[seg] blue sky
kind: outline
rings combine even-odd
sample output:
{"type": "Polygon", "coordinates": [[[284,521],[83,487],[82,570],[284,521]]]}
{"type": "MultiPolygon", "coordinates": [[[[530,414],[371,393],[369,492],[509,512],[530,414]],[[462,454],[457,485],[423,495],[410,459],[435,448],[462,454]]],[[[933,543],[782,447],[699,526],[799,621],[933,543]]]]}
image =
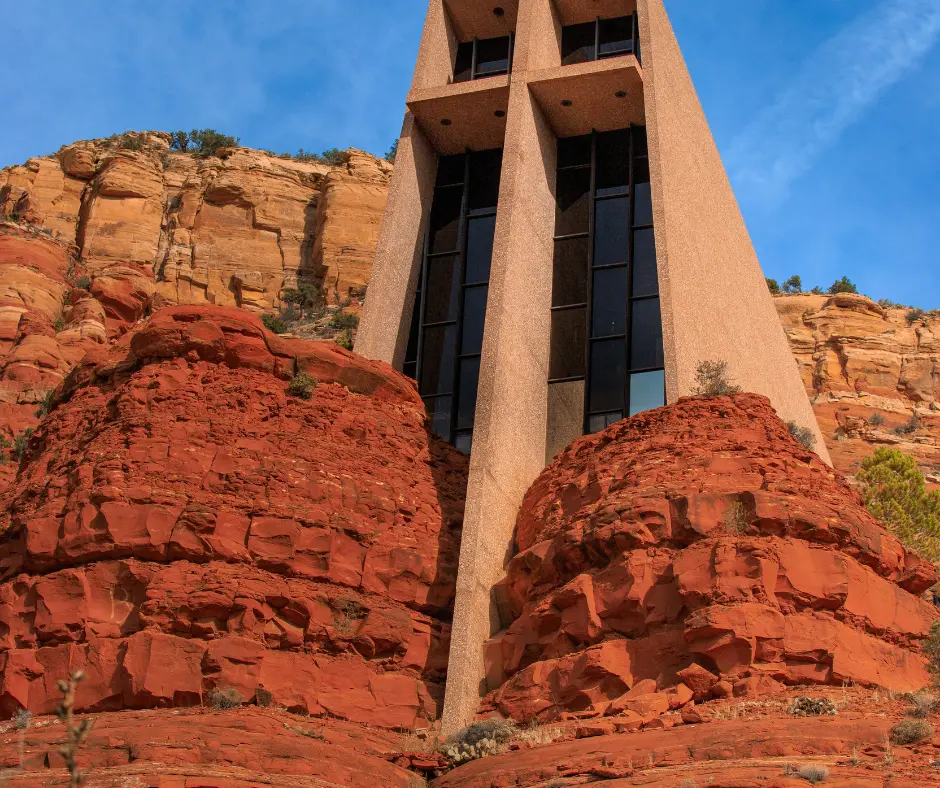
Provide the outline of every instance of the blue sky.
{"type": "MultiPolygon", "coordinates": [[[[933,309],[940,302],[940,0],[667,0],[667,6],[767,275],[781,279],[798,272],[807,287],[849,275],[866,294],[933,309]]],[[[354,146],[382,154],[397,135],[426,5],[420,0],[280,0],[134,4],[125,0],[32,0],[28,3],[3,3],[4,52],[0,67],[4,111],[0,125],[0,167],[53,151],[66,142],[129,130],[211,127],[239,137],[245,145],[282,151],[354,146]]]]}

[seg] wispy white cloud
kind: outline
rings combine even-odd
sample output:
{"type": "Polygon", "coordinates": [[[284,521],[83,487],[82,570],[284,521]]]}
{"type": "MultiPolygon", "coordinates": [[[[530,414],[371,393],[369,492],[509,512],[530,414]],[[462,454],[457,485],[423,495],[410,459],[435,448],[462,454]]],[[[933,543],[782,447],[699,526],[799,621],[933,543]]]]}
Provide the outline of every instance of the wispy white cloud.
{"type": "Polygon", "coordinates": [[[809,170],[815,161],[893,85],[918,64],[940,38],[940,0],[883,0],[826,41],[795,71],[787,87],[733,141],[727,155],[728,168],[736,189],[744,199],[772,206],[785,197],[791,184],[809,170]]]}

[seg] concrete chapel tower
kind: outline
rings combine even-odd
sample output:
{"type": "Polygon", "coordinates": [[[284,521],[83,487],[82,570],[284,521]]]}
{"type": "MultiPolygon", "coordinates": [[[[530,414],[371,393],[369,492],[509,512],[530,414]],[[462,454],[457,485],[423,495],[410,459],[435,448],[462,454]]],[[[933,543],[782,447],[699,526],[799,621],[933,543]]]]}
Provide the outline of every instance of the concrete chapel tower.
{"type": "Polygon", "coordinates": [[[444,718],[445,730],[457,729],[472,716],[485,687],[482,645],[500,625],[490,591],[502,577],[518,508],[525,492],[553,455],[584,434],[692,393],[699,362],[724,359],[739,386],[768,396],[782,418],[813,429],[822,459],[830,460],[756,255],[661,0],[430,0],[356,351],[415,376],[434,431],[471,456],[444,718]]]}

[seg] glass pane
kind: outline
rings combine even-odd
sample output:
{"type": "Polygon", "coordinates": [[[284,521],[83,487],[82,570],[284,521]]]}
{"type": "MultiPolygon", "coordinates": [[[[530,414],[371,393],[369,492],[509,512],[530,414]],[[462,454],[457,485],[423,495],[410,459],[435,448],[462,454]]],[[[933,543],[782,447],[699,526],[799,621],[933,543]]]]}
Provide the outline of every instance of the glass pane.
{"type": "Polygon", "coordinates": [[[618,411],[613,413],[590,415],[588,428],[589,434],[594,434],[601,431],[623,419],[623,411],[618,411]]]}
{"type": "Polygon", "coordinates": [[[425,328],[424,335],[420,380],[420,391],[423,395],[448,394],[452,393],[455,361],[456,325],[425,328]]]}
{"type": "Polygon", "coordinates": [[[484,76],[509,71],[509,36],[497,38],[477,40],[477,76],[484,76]]]}
{"type": "Polygon", "coordinates": [[[631,128],[633,133],[634,155],[636,157],[648,155],[648,151],[647,130],[645,126],[635,126],[631,128]]]}
{"type": "Polygon", "coordinates": [[[584,169],[558,171],[556,191],[557,200],[555,236],[562,236],[589,231],[590,184],[591,174],[589,167],[584,169]]]}
{"type": "Polygon", "coordinates": [[[456,255],[451,257],[433,258],[428,260],[427,290],[424,323],[437,323],[457,319],[457,300],[459,293],[459,259],[456,255]]]}
{"type": "Polygon", "coordinates": [[[594,265],[599,266],[628,262],[629,250],[629,198],[616,198],[596,201],[595,214],[594,265]]]}
{"type": "Polygon", "coordinates": [[[454,71],[454,83],[470,81],[472,77],[473,41],[459,44],[458,46],[454,71]]]}
{"type": "Polygon", "coordinates": [[[665,406],[665,371],[659,371],[635,374],[630,376],[630,403],[629,414],[632,416],[642,412],[665,406]]]}
{"type": "Polygon", "coordinates": [[[586,312],[585,307],[552,312],[552,324],[550,378],[555,379],[582,377],[585,373],[586,312]]]}
{"type": "Polygon", "coordinates": [[[631,369],[637,369],[664,367],[663,338],[662,325],[659,298],[633,302],[632,309],[631,355],[631,369]]]}
{"type": "Polygon", "coordinates": [[[436,186],[445,186],[459,184],[463,183],[465,166],[464,154],[459,154],[455,155],[439,157],[436,186]]]}
{"type": "Polygon", "coordinates": [[[633,50],[633,16],[628,16],[605,20],[601,20],[599,24],[600,28],[599,32],[600,56],[619,54],[624,54],[633,50]]]}
{"type": "Polygon", "coordinates": [[[653,224],[653,214],[651,190],[651,185],[648,183],[637,183],[634,188],[634,226],[648,226],[653,224]]]}
{"type": "Polygon", "coordinates": [[[482,352],[488,290],[488,286],[465,288],[464,295],[464,302],[463,325],[461,340],[461,355],[467,355],[482,352]]]}
{"type": "Polygon", "coordinates": [[[474,416],[476,404],[480,365],[480,357],[460,360],[460,369],[457,414],[457,429],[473,428],[474,423],[474,416]]]}
{"type": "Polygon", "coordinates": [[[417,364],[416,360],[412,362],[404,362],[402,369],[402,373],[407,377],[412,379],[412,380],[416,379],[417,364]]]}
{"type": "Polygon", "coordinates": [[[634,172],[633,176],[635,184],[645,183],[649,183],[651,179],[650,176],[649,162],[647,156],[639,156],[634,159],[634,172]]]}
{"type": "Polygon", "coordinates": [[[629,129],[597,134],[597,145],[596,188],[598,197],[614,191],[620,191],[629,187],[630,175],[629,169],[630,163],[630,133],[629,129]]]}
{"type": "Polygon", "coordinates": [[[555,247],[552,303],[553,307],[586,303],[587,299],[588,245],[589,239],[586,237],[555,241],[555,247]]]}
{"type": "Polygon", "coordinates": [[[430,422],[431,431],[441,437],[446,441],[450,441],[451,427],[451,419],[452,397],[440,397],[438,398],[430,398],[425,400],[426,408],[430,422]]]}
{"type": "Polygon", "coordinates": [[[626,334],[627,290],[627,268],[600,269],[594,272],[594,278],[592,324],[592,338],[626,334]]]}
{"type": "Polygon", "coordinates": [[[467,260],[465,276],[465,284],[488,283],[492,258],[496,220],[495,216],[472,219],[468,222],[467,260]]]}
{"type": "Polygon", "coordinates": [[[457,251],[459,222],[462,199],[462,189],[458,188],[436,189],[431,215],[430,242],[429,254],[457,251]]]}
{"type": "Polygon", "coordinates": [[[633,289],[632,297],[639,297],[655,295],[659,292],[654,233],[653,229],[634,231],[633,289]]]}
{"type": "Polygon", "coordinates": [[[588,398],[588,411],[593,412],[622,411],[624,406],[626,379],[626,363],[625,342],[622,338],[591,343],[591,362],[588,398]]]}
{"type": "Polygon", "coordinates": [[[595,60],[595,22],[567,26],[562,29],[562,66],[595,60]]]}
{"type": "Polygon", "coordinates": [[[502,149],[494,149],[471,154],[470,167],[470,191],[468,205],[469,211],[496,210],[498,201],[502,159],[502,149]]]}
{"type": "Polygon", "coordinates": [[[576,137],[562,138],[558,139],[558,168],[582,165],[590,165],[591,159],[592,139],[590,134],[576,137]]]}
{"type": "Polygon", "coordinates": [[[466,432],[454,436],[454,445],[457,450],[464,454],[469,455],[472,449],[472,441],[473,437],[472,432],[466,432]]]}

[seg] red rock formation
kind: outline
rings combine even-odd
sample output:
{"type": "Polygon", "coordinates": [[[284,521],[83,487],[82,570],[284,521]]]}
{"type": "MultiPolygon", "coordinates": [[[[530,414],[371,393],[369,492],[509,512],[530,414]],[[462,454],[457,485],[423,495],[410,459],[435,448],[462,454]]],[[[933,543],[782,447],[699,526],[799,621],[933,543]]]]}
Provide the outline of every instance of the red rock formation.
{"type": "Polygon", "coordinates": [[[2,585],[0,589],[0,710],[48,713],[55,707],[56,681],[80,666],[88,676],[77,697],[83,710],[199,705],[211,688],[234,688],[243,699],[390,728],[406,728],[436,717],[445,672],[466,460],[427,434],[423,405],[411,382],[384,366],[361,359],[333,345],[281,339],[265,331],[257,319],[239,309],[178,307],[164,309],[110,349],[90,352],[58,391],[57,406],[34,434],[16,481],[0,500],[2,585]],[[320,381],[309,401],[287,395],[287,379],[302,370],[320,381]]]}
{"type": "Polygon", "coordinates": [[[933,567],[908,551],[872,518],[847,483],[792,438],[765,398],[746,394],[728,398],[694,398],[620,423],[597,435],[585,437],[556,458],[528,492],[517,521],[517,553],[510,563],[501,596],[511,625],[488,645],[489,686],[497,688],[484,705],[516,719],[554,720],[567,714],[592,715],[630,711],[647,721],[680,704],[661,691],[680,684],[700,697],[778,692],[784,684],[854,684],[916,691],[929,681],[917,646],[938,616],[933,607],[917,597],[937,579],[933,567]]]}

